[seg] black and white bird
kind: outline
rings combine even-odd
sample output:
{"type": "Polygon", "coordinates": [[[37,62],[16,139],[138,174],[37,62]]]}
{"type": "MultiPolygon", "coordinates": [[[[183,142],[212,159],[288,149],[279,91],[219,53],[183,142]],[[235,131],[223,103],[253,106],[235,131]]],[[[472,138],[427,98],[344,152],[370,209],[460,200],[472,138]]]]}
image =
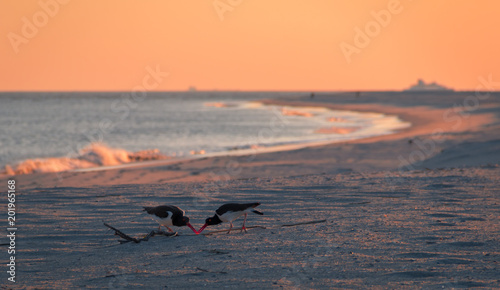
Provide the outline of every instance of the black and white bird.
{"type": "Polygon", "coordinates": [[[187,226],[197,234],[199,234],[190,223],[189,218],[185,215],[185,211],[176,206],[170,205],[160,205],[162,206],[150,207],[144,207],[143,211],[145,211],[149,214],[153,215],[153,217],[159,224],[159,231],[162,225],[168,229],[169,231],[174,232],[169,226],[176,226],[178,227],[187,226]]]}
{"type": "Polygon", "coordinates": [[[204,225],[199,229],[198,233],[201,233],[207,226],[211,225],[215,225],[219,224],[223,222],[230,222],[230,227],[227,233],[230,233],[233,226],[232,222],[242,215],[246,216],[245,217],[243,223],[242,230],[246,230],[245,225],[247,214],[252,212],[256,214],[263,215],[263,213],[254,209],[261,204],[259,203],[247,203],[243,204],[237,203],[229,203],[223,205],[217,209],[214,216],[206,219],[204,225]]]}

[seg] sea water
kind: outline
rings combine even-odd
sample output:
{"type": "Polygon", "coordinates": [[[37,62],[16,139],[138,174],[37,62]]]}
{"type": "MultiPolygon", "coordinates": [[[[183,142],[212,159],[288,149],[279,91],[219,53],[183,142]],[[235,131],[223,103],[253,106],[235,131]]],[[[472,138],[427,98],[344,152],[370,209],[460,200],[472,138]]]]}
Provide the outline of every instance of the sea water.
{"type": "Polygon", "coordinates": [[[269,148],[290,144],[304,144],[323,141],[336,142],[392,133],[396,130],[410,126],[395,117],[376,113],[364,113],[345,111],[335,111],[322,108],[263,105],[258,100],[287,96],[292,93],[173,92],[165,93],[149,93],[144,96],[133,96],[127,93],[0,93],[0,121],[2,134],[0,134],[0,173],[7,164],[13,167],[28,159],[33,170],[26,172],[67,170],[76,168],[118,164],[141,160],[182,157],[215,153],[229,153],[241,150],[269,148]],[[49,158],[65,165],[39,167],[49,158]],[[111,154],[114,158],[104,158],[105,154],[111,154]]]}

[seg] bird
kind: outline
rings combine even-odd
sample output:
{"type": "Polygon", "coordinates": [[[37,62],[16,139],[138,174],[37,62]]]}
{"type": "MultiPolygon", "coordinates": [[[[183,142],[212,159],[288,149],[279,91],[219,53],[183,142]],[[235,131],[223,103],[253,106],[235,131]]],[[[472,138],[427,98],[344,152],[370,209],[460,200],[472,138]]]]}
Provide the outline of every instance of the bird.
{"type": "Polygon", "coordinates": [[[190,223],[188,217],[184,215],[185,211],[176,206],[170,205],[160,205],[162,206],[150,207],[144,207],[143,211],[145,211],[149,214],[153,215],[154,218],[159,224],[158,230],[160,230],[162,225],[167,228],[170,232],[174,231],[168,226],[175,226],[179,227],[184,226],[188,226],[195,234],[199,234],[190,223]]]}
{"type": "Polygon", "coordinates": [[[245,204],[237,203],[229,203],[223,205],[216,210],[214,216],[210,217],[205,220],[205,224],[199,229],[198,233],[201,233],[207,226],[211,225],[215,225],[219,224],[223,222],[230,222],[230,227],[228,231],[228,235],[230,233],[233,226],[232,222],[242,215],[246,216],[245,217],[242,228],[246,232],[245,224],[248,213],[252,212],[256,214],[263,215],[263,213],[254,209],[261,204],[259,203],[243,203],[245,204]]]}

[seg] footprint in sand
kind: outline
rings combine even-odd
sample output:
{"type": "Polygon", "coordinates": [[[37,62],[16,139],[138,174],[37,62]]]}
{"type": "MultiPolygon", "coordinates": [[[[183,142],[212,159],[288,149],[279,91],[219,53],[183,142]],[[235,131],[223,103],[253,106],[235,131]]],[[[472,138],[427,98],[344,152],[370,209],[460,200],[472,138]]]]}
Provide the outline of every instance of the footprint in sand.
{"type": "Polygon", "coordinates": [[[445,245],[453,247],[477,247],[484,246],[484,243],[482,242],[453,242],[451,243],[447,243],[443,245],[445,245]]]}
{"type": "Polygon", "coordinates": [[[447,283],[442,285],[442,288],[465,288],[482,287],[486,287],[490,285],[484,283],[472,281],[460,281],[462,282],[447,283]]]}
{"type": "Polygon", "coordinates": [[[474,221],[486,221],[486,220],[482,218],[472,217],[466,217],[458,219],[461,221],[459,222],[474,221]]]}
{"type": "Polygon", "coordinates": [[[425,236],[421,237],[417,237],[413,239],[419,240],[423,240],[432,241],[448,239],[448,238],[432,236],[425,236]]]}
{"type": "Polygon", "coordinates": [[[439,183],[437,184],[432,184],[425,187],[423,188],[428,189],[439,189],[450,188],[455,187],[455,185],[449,184],[445,184],[439,183]]]}
{"type": "Polygon", "coordinates": [[[403,272],[398,272],[386,274],[386,276],[393,276],[397,277],[414,279],[417,278],[426,278],[431,277],[440,276],[439,273],[426,271],[405,271],[403,272]]]}
{"type": "Polygon", "coordinates": [[[427,216],[442,218],[446,218],[457,217],[457,215],[451,214],[441,213],[437,213],[435,214],[427,214],[427,216]]]}
{"type": "Polygon", "coordinates": [[[451,265],[466,264],[470,264],[474,262],[470,260],[459,259],[453,258],[448,258],[450,259],[446,259],[436,260],[437,265],[438,264],[443,264],[448,265],[453,264],[451,265]]]}
{"type": "Polygon", "coordinates": [[[439,256],[439,254],[424,252],[412,252],[408,253],[404,253],[395,255],[396,257],[405,258],[417,258],[415,259],[424,258],[430,258],[439,256]]]}
{"type": "Polygon", "coordinates": [[[430,223],[429,225],[434,226],[450,226],[448,227],[456,226],[456,224],[454,223],[443,222],[439,220],[434,223],[430,223]]]}

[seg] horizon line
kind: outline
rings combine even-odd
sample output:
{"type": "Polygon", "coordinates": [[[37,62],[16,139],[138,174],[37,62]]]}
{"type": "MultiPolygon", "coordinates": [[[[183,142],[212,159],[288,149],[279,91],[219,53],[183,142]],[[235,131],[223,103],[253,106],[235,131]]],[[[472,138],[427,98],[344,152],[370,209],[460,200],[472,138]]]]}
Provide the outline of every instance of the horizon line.
{"type": "MultiPolygon", "coordinates": [[[[395,92],[418,93],[434,93],[438,92],[445,93],[472,92],[480,91],[483,92],[500,92],[500,90],[456,90],[452,89],[448,90],[417,90],[413,91],[409,90],[219,90],[215,89],[213,90],[169,90],[147,91],[145,93],[205,93],[210,92],[233,93],[305,93],[346,93],[369,92],[395,92]]],[[[130,93],[134,91],[118,90],[52,90],[54,91],[44,90],[7,90],[3,91],[0,91],[0,94],[9,93],[130,93]]]]}

